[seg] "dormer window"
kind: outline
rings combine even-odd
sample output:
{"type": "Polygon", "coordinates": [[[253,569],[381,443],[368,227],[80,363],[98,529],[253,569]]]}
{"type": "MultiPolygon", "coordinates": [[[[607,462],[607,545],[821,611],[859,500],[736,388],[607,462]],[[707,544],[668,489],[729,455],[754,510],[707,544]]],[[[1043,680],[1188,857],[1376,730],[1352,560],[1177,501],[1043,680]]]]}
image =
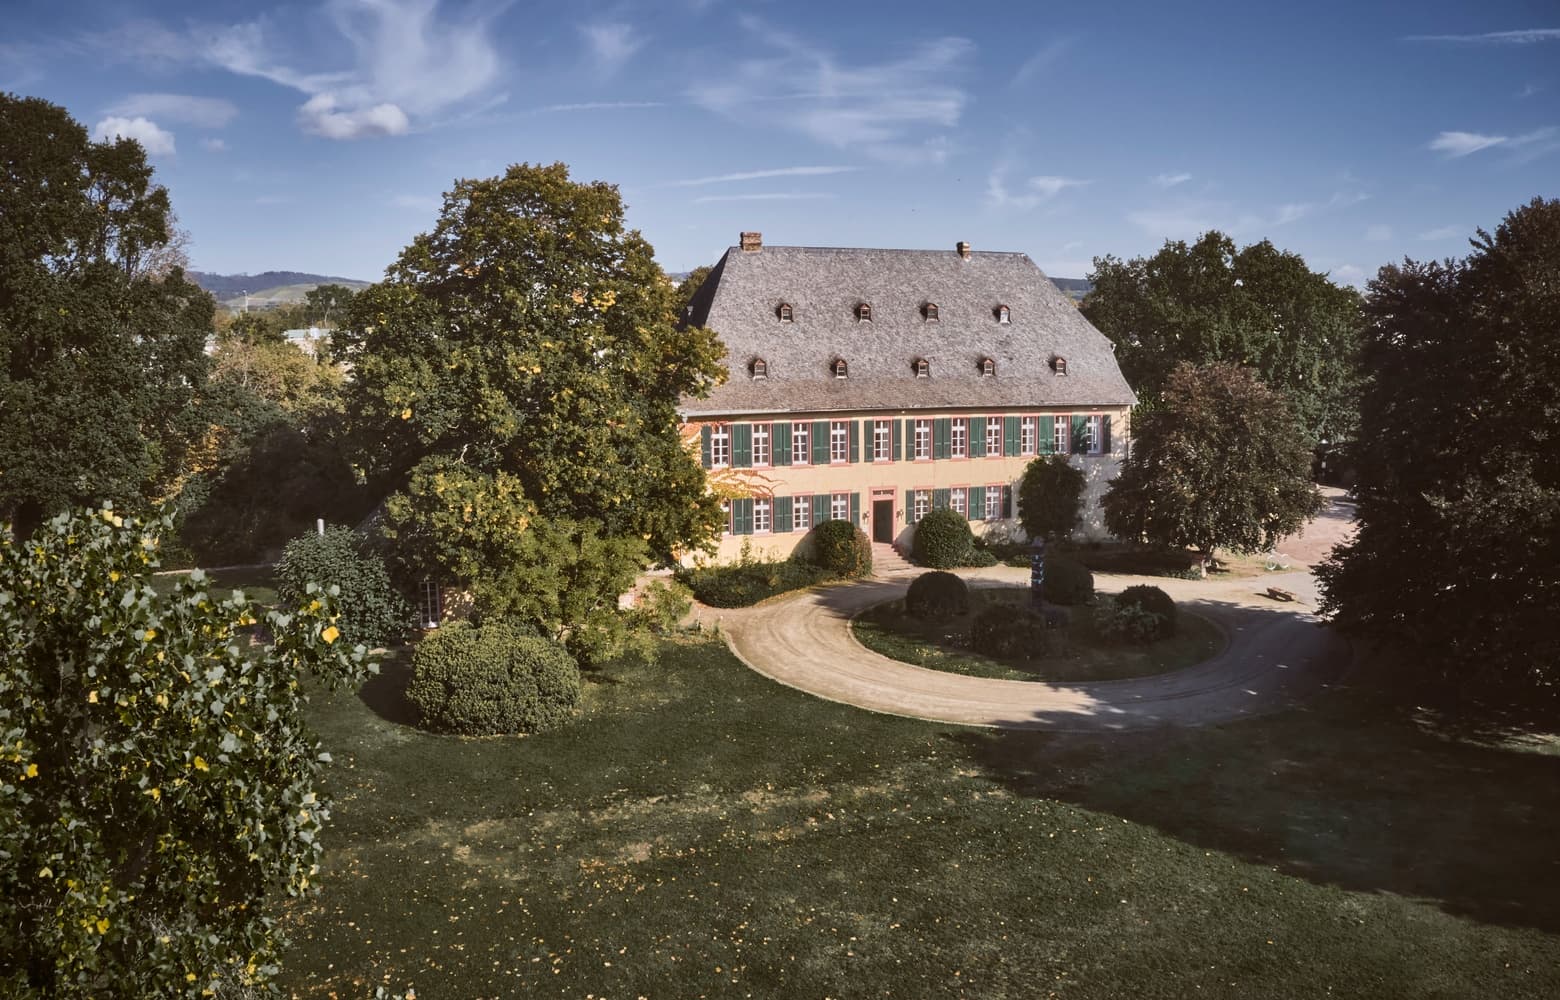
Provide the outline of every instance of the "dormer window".
{"type": "Polygon", "coordinates": [[[934,323],[939,321],[939,309],[937,304],[928,302],[923,305],[922,310],[925,322],[934,323]]]}
{"type": "Polygon", "coordinates": [[[781,303],[777,309],[777,315],[780,322],[785,323],[790,323],[794,321],[794,316],[792,304],[787,303],[781,303]]]}
{"type": "Polygon", "coordinates": [[[996,365],[992,358],[981,358],[980,365],[980,369],[982,377],[994,377],[996,373],[996,365]]]}
{"type": "Polygon", "coordinates": [[[930,366],[928,360],[924,358],[916,358],[913,363],[913,369],[916,378],[929,378],[930,372],[930,366]]]}
{"type": "Polygon", "coordinates": [[[1067,359],[1058,355],[1053,355],[1051,361],[1051,367],[1056,375],[1067,375],[1067,359]]]}
{"type": "Polygon", "coordinates": [[[996,306],[995,313],[997,320],[1000,324],[1009,324],[1011,320],[1010,309],[1006,304],[996,306]]]}
{"type": "Polygon", "coordinates": [[[836,379],[846,379],[848,376],[848,366],[846,361],[841,358],[836,358],[832,364],[832,368],[833,374],[836,379]]]}
{"type": "Polygon", "coordinates": [[[755,358],[750,365],[750,369],[751,377],[755,380],[760,380],[767,379],[768,371],[767,360],[760,358],[755,358]]]}
{"type": "Polygon", "coordinates": [[[856,310],[856,316],[859,322],[872,322],[872,306],[868,303],[862,302],[857,305],[856,310]]]}

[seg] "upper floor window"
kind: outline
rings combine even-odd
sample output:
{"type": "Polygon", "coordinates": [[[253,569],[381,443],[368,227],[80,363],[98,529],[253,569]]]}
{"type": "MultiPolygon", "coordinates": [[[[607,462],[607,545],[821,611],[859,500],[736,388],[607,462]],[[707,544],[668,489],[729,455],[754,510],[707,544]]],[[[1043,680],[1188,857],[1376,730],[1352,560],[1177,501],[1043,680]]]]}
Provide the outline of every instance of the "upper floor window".
{"type": "Polygon", "coordinates": [[[1096,414],[1088,416],[1086,423],[1088,438],[1086,452],[1091,455],[1101,455],[1103,451],[1102,415],[1096,414]]]}
{"type": "Polygon", "coordinates": [[[751,362],[750,369],[752,378],[756,380],[767,379],[768,371],[767,361],[761,358],[756,358],[751,362]]]}
{"type": "Polygon", "coordinates": [[[981,359],[980,366],[981,373],[983,377],[994,377],[996,373],[996,366],[994,360],[988,357],[981,359]]]}
{"type": "Polygon", "coordinates": [[[872,321],[872,308],[869,303],[864,302],[857,304],[856,311],[856,316],[859,322],[868,322],[872,321]]]}
{"type": "Polygon", "coordinates": [[[777,315],[780,322],[787,323],[793,322],[794,318],[794,313],[792,305],[788,303],[781,303],[777,309],[777,315]]]}
{"type": "Polygon", "coordinates": [[[930,373],[930,368],[928,360],[923,358],[916,358],[913,363],[914,373],[917,378],[928,378],[930,373]]]}
{"type": "Polygon", "coordinates": [[[717,424],[712,427],[711,438],[711,467],[716,468],[730,466],[731,456],[730,424],[717,424]]]}
{"type": "Polygon", "coordinates": [[[1011,320],[1010,308],[1007,305],[1003,304],[997,306],[995,311],[998,322],[1002,324],[1009,324],[1011,320]]]}
{"type": "Polygon", "coordinates": [[[1036,455],[1037,445],[1037,434],[1038,418],[1031,416],[1026,416],[1021,419],[1020,453],[1025,456],[1036,455]]]}
{"type": "Polygon", "coordinates": [[[968,454],[968,418],[953,418],[951,424],[951,434],[950,457],[957,459],[967,458],[968,454]]]}
{"type": "Polygon", "coordinates": [[[848,367],[847,362],[843,359],[836,359],[832,364],[833,375],[837,379],[844,379],[848,377],[848,367]]]}
{"type": "Polygon", "coordinates": [[[1053,417],[1053,438],[1052,445],[1054,453],[1064,455],[1070,453],[1069,440],[1070,418],[1064,414],[1053,417]]]}
{"type": "Polygon", "coordinates": [[[771,459],[771,425],[767,423],[758,423],[753,425],[751,441],[752,449],[752,461],[754,466],[769,466],[771,459]]]}
{"type": "Polygon", "coordinates": [[[932,422],[928,419],[918,419],[914,422],[913,431],[913,460],[929,460],[932,456],[932,422]]]}
{"type": "Polygon", "coordinates": [[[840,463],[849,461],[849,447],[850,423],[846,421],[832,421],[830,427],[830,462],[840,463]]]}
{"type": "Polygon", "coordinates": [[[985,452],[987,457],[1000,457],[1003,452],[1003,418],[999,416],[990,416],[986,418],[985,439],[985,452]]]}
{"type": "Polygon", "coordinates": [[[938,304],[929,302],[923,305],[923,317],[926,322],[938,322],[940,318],[938,304]]]}
{"type": "Polygon", "coordinates": [[[807,422],[801,421],[792,423],[792,442],[791,465],[808,465],[810,460],[809,439],[811,425],[807,422]]]}
{"type": "Polygon", "coordinates": [[[873,461],[888,461],[892,459],[892,429],[890,420],[874,420],[873,425],[873,461]]]}

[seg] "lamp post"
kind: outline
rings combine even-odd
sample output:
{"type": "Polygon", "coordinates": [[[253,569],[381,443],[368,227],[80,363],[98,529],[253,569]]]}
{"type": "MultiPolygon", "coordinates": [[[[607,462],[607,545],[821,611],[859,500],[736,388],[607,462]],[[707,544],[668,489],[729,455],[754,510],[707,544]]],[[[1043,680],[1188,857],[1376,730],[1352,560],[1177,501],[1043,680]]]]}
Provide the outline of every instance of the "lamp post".
{"type": "Polygon", "coordinates": [[[1037,537],[1032,541],[1031,550],[1031,565],[1030,588],[1032,605],[1038,610],[1044,609],[1043,591],[1045,568],[1046,544],[1044,538],[1037,537]]]}

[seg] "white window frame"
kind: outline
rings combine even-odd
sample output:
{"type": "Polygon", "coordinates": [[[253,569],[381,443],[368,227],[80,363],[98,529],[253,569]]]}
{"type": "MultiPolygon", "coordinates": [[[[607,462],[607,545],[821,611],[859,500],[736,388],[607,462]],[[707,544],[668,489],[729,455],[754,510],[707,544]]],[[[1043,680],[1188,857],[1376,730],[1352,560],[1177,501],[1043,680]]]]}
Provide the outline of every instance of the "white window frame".
{"type": "Polygon", "coordinates": [[[771,449],[770,445],[771,433],[771,425],[767,423],[758,423],[753,425],[752,432],[752,463],[754,467],[768,467],[771,463],[771,449]]]}
{"type": "Polygon", "coordinates": [[[810,529],[812,520],[811,495],[802,494],[793,496],[792,500],[793,522],[793,531],[799,531],[804,532],[810,529]]]}
{"type": "Polygon", "coordinates": [[[890,420],[873,420],[873,461],[892,461],[892,429],[890,420]]]}
{"type": "Polygon", "coordinates": [[[926,489],[917,489],[913,491],[912,506],[913,523],[918,523],[930,511],[931,503],[931,491],[926,489]]]}
{"type": "Polygon", "coordinates": [[[1089,436],[1087,454],[1093,456],[1097,456],[1103,454],[1103,432],[1102,428],[1103,418],[1102,414],[1092,414],[1087,417],[1086,427],[1089,436]]]}
{"type": "Polygon", "coordinates": [[[968,487],[963,487],[950,488],[950,508],[968,519],[968,487]]]}
{"type": "Polygon", "coordinates": [[[723,498],[720,502],[720,508],[725,518],[725,526],[723,532],[724,536],[731,536],[734,534],[733,529],[732,518],[733,514],[731,501],[723,498]]]}
{"type": "Polygon", "coordinates": [[[1000,484],[985,486],[985,521],[1000,520],[1002,516],[1002,488],[1000,484]]]}
{"type": "Polygon", "coordinates": [[[950,454],[952,459],[963,459],[968,457],[968,445],[969,425],[968,418],[953,418],[951,425],[951,436],[950,454]]]}
{"type": "Polygon", "coordinates": [[[772,532],[772,500],[767,498],[755,498],[753,502],[753,534],[767,534],[772,532]]]}
{"type": "Polygon", "coordinates": [[[725,468],[730,466],[732,457],[731,424],[716,424],[712,426],[711,439],[711,468],[725,468]]]}
{"type": "Polygon", "coordinates": [[[1037,440],[1038,418],[1033,416],[1021,417],[1020,454],[1026,456],[1035,455],[1037,450],[1037,440]]]}
{"type": "Polygon", "coordinates": [[[792,443],[791,462],[793,466],[810,464],[810,426],[809,422],[792,422],[792,443]]]}
{"type": "Polygon", "coordinates": [[[987,458],[996,457],[1002,457],[1003,449],[1003,435],[1004,429],[1002,416],[987,416],[985,430],[986,454],[987,458]]]}
{"type": "Polygon", "coordinates": [[[848,421],[830,421],[830,458],[831,464],[838,464],[849,463],[849,438],[850,430],[848,421]]]}
{"type": "Polygon", "coordinates": [[[1058,415],[1053,418],[1053,453],[1065,455],[1070,453],[1070,415],[1058,415]]]}
{"type": "Polygon", "coordinates": [[[830,498],[830,512],[832,520],[849,520],[849,493],[831,493],[830,498]]]}
{"type": "Polygon", "coordinates": [[[932,423],[930,419],[915,419],[913,426],[913,459],[919,461],[930,460],[932,456],[932,423]]]}

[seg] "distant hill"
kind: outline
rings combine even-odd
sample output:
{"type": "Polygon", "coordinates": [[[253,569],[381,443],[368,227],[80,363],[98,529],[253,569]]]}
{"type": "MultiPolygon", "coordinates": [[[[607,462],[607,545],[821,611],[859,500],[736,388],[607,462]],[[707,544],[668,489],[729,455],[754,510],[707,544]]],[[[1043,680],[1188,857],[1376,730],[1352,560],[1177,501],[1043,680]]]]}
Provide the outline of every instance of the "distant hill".
{"type": "Polygon", "coordinates": [[[1086,279],[1078,278],[1069,278],[1051,277],[1050,279],[1055,286],[1076,300],[1080,300],[1092,290],[1092,283],[1086,279]]]}
{"type": "Polygon", "coordinates": [[[187,275],[200,286],[228,305],[242,307],[247,292],[251,308],[302,302],[307,292],[321,284],[339,284],[357,291],[371,284],[361,280],[289,271],[269,271],[251,275],[247,274],[225,275],[190,270],[187,275]]]}

